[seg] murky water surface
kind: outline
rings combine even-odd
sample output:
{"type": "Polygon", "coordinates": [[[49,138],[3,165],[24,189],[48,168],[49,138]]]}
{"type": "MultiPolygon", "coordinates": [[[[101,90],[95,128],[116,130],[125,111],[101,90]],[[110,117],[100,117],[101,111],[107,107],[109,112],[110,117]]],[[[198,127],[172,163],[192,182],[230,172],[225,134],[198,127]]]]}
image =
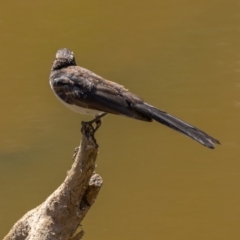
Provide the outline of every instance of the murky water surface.
{"type": "Polygon", "coordinates": [[[0,210],[0,238],[7,234],[12,225],[25,213],[42,202],[63,180],[72,163],[71,156],[81,137],[79,130],[81,121],[91,119],[70,111],[58,102],[51,91],[48,82],[51,64],[54,59],[56,50],[66,46],[75,52],[78,64],[92,70],[100,75],[124,85],[150,103],[171,113],[195,125],[219,139],[223,143],[214,150],[210,150],[183,136],[156,123],[151,124],[115,116],[107,116],[97,136],[100,146],[97,169],[104,179],[104,185],[94,206],[84,221],[85,239],[123,239],[214,240],[238,240],[240,235],[239,223],[240,219],[240,79],[240,2],[236,0],[208,1],[159,1],[155,0],[129,1],[124,0],[118,1],[25,1],[6,1],[1,4],[0,13],[0,63],[1,67],[0,122],[0,181],[1,187],[0,210]]]}

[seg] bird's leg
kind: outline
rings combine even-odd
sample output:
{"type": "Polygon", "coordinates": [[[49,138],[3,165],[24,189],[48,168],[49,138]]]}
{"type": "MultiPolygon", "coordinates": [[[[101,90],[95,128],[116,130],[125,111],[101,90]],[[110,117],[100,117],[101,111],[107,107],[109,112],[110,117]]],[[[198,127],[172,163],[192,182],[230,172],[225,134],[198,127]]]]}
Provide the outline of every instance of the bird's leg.
{"type": "Polygon", "coordinates": [[[87,122],[81,122],[82,128],[81,126],[81,131],[85,136],[89,138],[91,137],[94,141],[96,145],[97,145],[96,141],[94,137],[95,132],[96,132],[101,125],[101,118],[105,116],[106,115],[108,114],[106,113],[104,113],[96,117],[92,120],[87,122]],[[93,124],[94,123],[96,123],[96,127],[94,129],[93,124]]]}
{"type": "Polygon", "coordinates": [[[95,127],[96,131],[101,125],[101,119],[106,115],[108,114],[106,113],[102,113],[104,114],[101,114],[97,116],[92,120],[88,122],[82,122],[82,124],[88,123],[89,124],[96,123],[96,129],[95,127]]]}
{"type": "Polygon", "coordinates": [[[104,113],[98,116],[94,119],[91,121],[89,122],[94,123],[95,121],[96,124],[96,128],[95,126],[94,133],[95,133],[101,125],[102,123],[102,118],[108,114],[106,113],[104,113]]]}
{"type": "Polygon", "coordinates": [[[108,114],[106,113],[102,113],[104,114],[101,114],[94,118],[93,120],[86,122],[83,121],[81,124],[82,124],[82,127],[85,127],[83,126],[87,124],[89,125],[93,125],[91,124],[96,123],[96,127],[92,129],[94,129],[94,134],[101,125],[101,121],[102,123],[101,119],[106,115],[108,114]]]}

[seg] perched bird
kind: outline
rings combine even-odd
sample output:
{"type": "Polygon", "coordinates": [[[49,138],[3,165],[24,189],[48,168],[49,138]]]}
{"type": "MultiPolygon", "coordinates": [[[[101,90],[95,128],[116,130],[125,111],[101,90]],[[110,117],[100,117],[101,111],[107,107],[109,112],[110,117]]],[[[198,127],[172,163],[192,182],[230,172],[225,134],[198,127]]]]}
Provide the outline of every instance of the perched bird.
{"type": "Polygon", "coordinates": [[[94,115],[96,118],[90,122],[98,121],[108,113],[125,116],[136,119],[148,122],[154,120],[192,138],[203,145],[209,148],[215,148],[214,144],[220,144],[220,142],[206,133],[191,125],[147,103],[141,98],[129,91],[123,86],[111,81],[107,80],[84,68],[77,66],[73,52],[65,48],[64,48],[57,51],[55,60],[52,65],[50,77],[50,86],[57,98],[65,105],[77,113],[94,115]]]}

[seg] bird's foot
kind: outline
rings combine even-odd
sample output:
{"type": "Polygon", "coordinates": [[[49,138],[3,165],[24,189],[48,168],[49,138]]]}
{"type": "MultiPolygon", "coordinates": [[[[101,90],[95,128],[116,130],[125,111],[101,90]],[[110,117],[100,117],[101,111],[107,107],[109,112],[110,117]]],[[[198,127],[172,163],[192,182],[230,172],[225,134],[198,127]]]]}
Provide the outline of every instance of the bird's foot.
{"type": "Polygon", "coordinates": [[[101,125],[102,121],[101,118],[107,114],[108,113],[104,113],[98,116],[94,119],[88,122],[81,122],[82,128],[81,126],[81,130],[82,134],[86,136],[89,140],[93,140],[97,148],[98,146],[98,145],[94,136],[94,135],[101,125]],[[96,126],[95,127],[93,126],[94,122],[96,126]]]}
{"type": "Polygon", "coordinates": [[[82,125],[81,130],[82,134],[87,137],[87,138],[89,141],[93,141],[96,147],[98,147],[98,145],[94,136],[95,132],[96,132],[96,128],[94,128],[93,124],[89,122],[82,122],[81,125],[82,125]]]}

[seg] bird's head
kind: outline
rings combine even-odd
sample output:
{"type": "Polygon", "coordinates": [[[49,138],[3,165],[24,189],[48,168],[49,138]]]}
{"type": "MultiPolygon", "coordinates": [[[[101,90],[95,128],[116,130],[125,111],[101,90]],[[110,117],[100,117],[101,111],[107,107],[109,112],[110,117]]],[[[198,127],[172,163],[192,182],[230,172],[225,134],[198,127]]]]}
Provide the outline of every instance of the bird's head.
{"type": "Polygon", "coordinates": [[[63,68],[70,66],[76,66],[75,57],[74,58],[74,53],[66,48],[62,48],[64,49],[60,49],[57,51],[55,61],[53,62],[52,69],[55,70],[63,68]]]}

